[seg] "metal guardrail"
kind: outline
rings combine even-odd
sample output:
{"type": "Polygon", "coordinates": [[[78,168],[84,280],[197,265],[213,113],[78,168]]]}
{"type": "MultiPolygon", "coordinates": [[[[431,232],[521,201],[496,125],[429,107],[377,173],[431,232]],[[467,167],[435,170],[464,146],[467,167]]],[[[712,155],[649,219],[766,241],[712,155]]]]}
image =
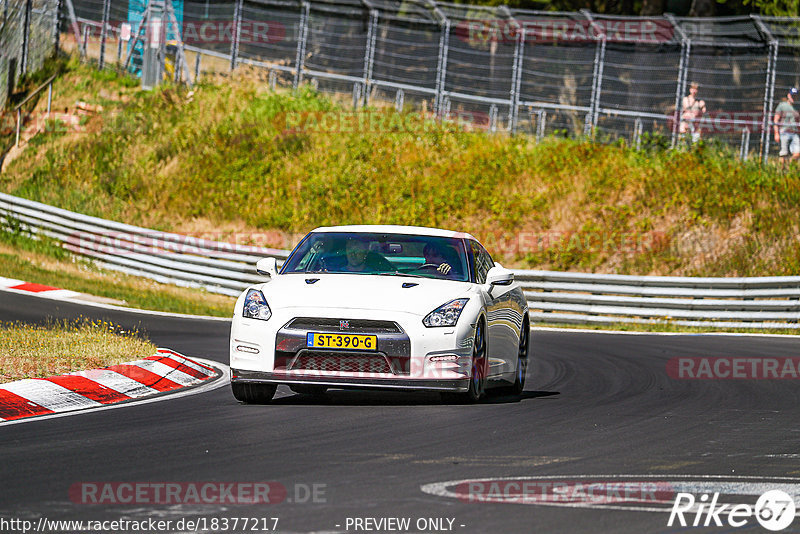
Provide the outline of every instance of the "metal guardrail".
{"type": "MultiPolygon", "coordinates": [[[[596,324],[668,322],[672,324],[729,328],[800,328],[800,276],[731,278],[711,278],[615,275],[528,270],[516,270],[514,276],[526,294],[532,322],[558,324],[596,324]]],[[[226,243],[148,229],[88,216],[13,196],[0,193],[0,225],[28,232],[33,236],[46,236],[58,241],[69,251],[90,258],[103,267],[172,284],[203,288],[212,292],[235,296],[247,285],[264,281],[264,277],[256,274],[255,263],[266,255],[284,260],[289,251],[255,246],[226,243]]]]}

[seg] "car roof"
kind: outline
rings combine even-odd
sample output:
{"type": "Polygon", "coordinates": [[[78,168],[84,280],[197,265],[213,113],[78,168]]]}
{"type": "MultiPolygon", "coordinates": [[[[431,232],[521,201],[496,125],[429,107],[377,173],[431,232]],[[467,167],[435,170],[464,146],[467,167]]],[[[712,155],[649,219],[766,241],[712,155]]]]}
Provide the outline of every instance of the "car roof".
{"type": "Polygon", "coordinates": [[[407,235],[412,235],[455,238],[470,239],[476,239],[471,235],[467,233],[426,227],[395,225],[346,225],[342,226],[320,227],[311,231],[314,232],[339,232],[362,233],[383,233],[407,235]]]}

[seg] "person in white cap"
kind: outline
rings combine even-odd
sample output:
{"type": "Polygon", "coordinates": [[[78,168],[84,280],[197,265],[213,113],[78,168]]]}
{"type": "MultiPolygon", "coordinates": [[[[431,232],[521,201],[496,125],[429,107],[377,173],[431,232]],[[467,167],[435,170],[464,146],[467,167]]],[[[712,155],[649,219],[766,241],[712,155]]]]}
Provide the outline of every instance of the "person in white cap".
{"type": "Polygon", "coordinates": [[[789,91],[786,98],[781,101],[778,105],[773,119],[775,143],[780,143],[780,151],[779,153],[781,166],[785,166],[786,162],[786,158],[791,151],[791,162],[796,161],[800,156],[800,137],[797,130],[797,122],[798,114],[793,105],[798,93],[798,89],[793,87],[789,91]]]}

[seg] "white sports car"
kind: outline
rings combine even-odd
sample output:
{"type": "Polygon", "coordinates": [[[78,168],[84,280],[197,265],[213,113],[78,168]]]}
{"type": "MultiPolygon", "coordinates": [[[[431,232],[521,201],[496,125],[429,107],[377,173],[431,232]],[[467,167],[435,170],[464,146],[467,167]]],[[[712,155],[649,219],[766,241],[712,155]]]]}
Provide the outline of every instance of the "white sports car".
{"type": "Polygon", "coordinates": [[[322,394],[329,388],[379,388],[438,391],[466,401],[478,401],[488,387],[502,387],[518,395],[524,388],[529,351],[528,304],[511,271],[494,262],[481,244],[469,234],[428,228],[400,226],[341,226],[316,229],[304,237],[278,271],[275,258],[264,258],[257,263],[258,273],[271,276],[269,281],[247,288],[236,302],[230,338],[231,382],[234,396],[243,403],[266,403],[272,399],[278,384],[286,384],[296,393],[322,394]]]}

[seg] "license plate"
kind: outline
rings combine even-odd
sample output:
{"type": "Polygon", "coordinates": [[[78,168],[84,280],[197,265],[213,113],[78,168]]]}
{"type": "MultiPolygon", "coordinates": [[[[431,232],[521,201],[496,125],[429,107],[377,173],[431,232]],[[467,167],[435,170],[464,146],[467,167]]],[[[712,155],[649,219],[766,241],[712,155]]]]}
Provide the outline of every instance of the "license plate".
{"type": "Polygon", "coordinates": [[[373,335],[345,334],[313,333],[307,333],[307,347],[322,348],[356,349],[361,350],[377,350],[377,336],[373,335]]]}

